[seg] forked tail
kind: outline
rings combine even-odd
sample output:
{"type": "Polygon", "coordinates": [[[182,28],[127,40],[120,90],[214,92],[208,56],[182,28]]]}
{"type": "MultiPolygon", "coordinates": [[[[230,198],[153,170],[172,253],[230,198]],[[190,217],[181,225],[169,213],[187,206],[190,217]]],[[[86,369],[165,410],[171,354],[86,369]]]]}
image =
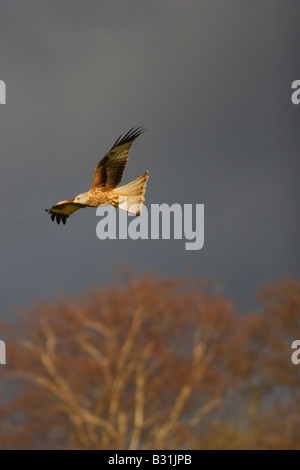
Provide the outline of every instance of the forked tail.
{"type": "Polygon", "coordinates": [[[116,189],[115,192],[117,192],[118,196],[114,198],[111,204],[114,206],[127,211],[136,215],[140,215],[141,213],[144,200],[144,195],[148,178],[148,170],[145,173],[136,179],[129,183],[116,189]]]}

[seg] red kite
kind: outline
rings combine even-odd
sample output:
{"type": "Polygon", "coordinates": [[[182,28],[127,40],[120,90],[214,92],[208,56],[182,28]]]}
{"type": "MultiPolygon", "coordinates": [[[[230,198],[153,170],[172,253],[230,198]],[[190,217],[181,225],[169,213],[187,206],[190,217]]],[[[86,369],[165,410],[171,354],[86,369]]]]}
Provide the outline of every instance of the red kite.
{"type": "Polygon", "coordinates": [[[140,127],[138,128],[132,128],[124,137],[120,136],[111,149],[101,160],[96,167],[93,181],[91,189],[87,192],[80,194],[73,199],[65,200],[57,203],[50,209],[45,209],[51,216],[52,221],[56,220],[59,225],[61,220],[65,224],[67,219],[73,212],[86,207],[97,207],[104,204],[111,204],[116,207],[126,210],[138,216],[141,213],[146,185],[148,178],[148,171],[133,181],[123,186],[118,187],[122,179],[123,173],[128,160],[128,156],[133,142],[145,130],[140,127]]]}

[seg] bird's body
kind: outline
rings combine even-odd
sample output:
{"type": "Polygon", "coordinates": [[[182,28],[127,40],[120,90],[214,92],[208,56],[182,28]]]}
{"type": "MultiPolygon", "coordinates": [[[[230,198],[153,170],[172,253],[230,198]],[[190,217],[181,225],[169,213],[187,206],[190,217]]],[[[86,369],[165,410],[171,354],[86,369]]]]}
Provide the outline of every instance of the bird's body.
{"type": "Polygon", "coordinates": [[[99,188],[95,188],[94,190],[83,193],[80,195],[80,199],[76,199],[81,201],[86,205],[90,207],[97,207],[100,205],[106,204],[110,204],[113,199],[117,196],[117,191],[114,189],[99,188]]]}
{"type": "Polygon", "coordinates": [[[97,207],[104,204],[111,204],[116,207],[123,209],[136,215],[140,215],[144,199],[144,195],[148,176],[148,171],[135,180],[123,186],[118,186],[121,182],[124,170],[128,160],[128,155],[133,141],[144,131],[140,128],[134,129],[133,127],[124,137],[120,137],[113,146],[111,150],[102,158],[96,167],[92,186],[90,190],[77,196],[73,199],[62,201],[56,204],[51,209],[47,210],[54,222],[55,218],[58,224],[62,221],[64,225],[68,217],[74,212],[85,207],[97,207]]]}

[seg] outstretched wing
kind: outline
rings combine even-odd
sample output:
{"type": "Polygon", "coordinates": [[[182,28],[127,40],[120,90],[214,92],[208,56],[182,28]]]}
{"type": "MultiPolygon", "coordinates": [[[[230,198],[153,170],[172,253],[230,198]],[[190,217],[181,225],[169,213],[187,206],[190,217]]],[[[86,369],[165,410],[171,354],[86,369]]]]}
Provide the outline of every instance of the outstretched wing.
{"type": "Polygon", "coordinates": [[[97,187],[116,188],[121,182],[124,170],[128,160],[128,155],[133,142],[138,136],[144,132],[143,128],[140,127],[136,128],[132,128],[124,137],[120,136],[111,149],[101,160],[96,167],[92,185],[92,189],[97,187]]]}
{"type": "Polygon", "coordinates": [[[45,209],[50,215],[51,213],[51,219],[52,221],[56,220],[59,225],[61,220],[64,225],[66,223],[66,219],[74,212],[82,208],[86,207],[86,205],[78,204],[79,203],[73,204],[74,199],[70,199],[72,200],[68,200],[62,201],[56,204],[50,209],[45,209]]]}

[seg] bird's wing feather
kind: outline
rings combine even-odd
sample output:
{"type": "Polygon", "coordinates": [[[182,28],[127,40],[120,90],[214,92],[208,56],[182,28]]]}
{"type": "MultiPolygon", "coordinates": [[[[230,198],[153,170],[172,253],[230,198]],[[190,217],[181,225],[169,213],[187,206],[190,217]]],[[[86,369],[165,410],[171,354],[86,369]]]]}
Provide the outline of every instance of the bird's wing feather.
{"type": "Polygon", "coordinates": [[[56,221],[59,225],[61,220],[64,225],[66,223],[66,219],[74,212],[82,208],[86,207],[85,205],[79,204],[78,203],[74,204],[74,199],[69,199],[71,200],[67,200],[59,202],[49,209],[45,209],[50,215],[51,213],[51,219],[52,221],[56,220],[56,221]]]}
{"type": "Polygon", "coordinates": [[[120,136],[111,149],[101,160],[96,167],[92,185],[92,189],[99,187],[114,188],[120,184],[126,164],[127,164],[129,152],[133,142],[145,130],[140,127],[138,128],[132,128],[124,137],[120,136]]]}

